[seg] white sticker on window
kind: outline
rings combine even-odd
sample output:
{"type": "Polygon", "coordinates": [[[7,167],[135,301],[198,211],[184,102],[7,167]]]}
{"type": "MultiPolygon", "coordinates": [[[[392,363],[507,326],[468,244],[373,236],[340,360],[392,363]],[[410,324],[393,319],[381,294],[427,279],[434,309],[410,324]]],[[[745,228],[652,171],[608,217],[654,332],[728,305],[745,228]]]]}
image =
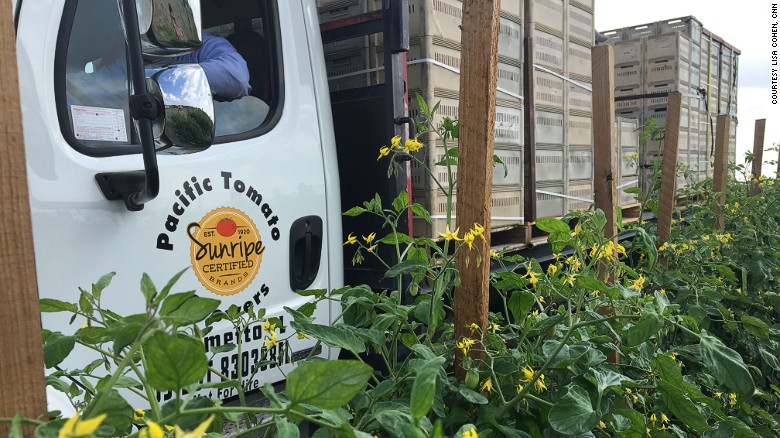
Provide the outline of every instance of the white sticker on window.
{"type": "Polygon", "coordinates": [[[109,141],[124,142],[128,142],[124,111],[119,109],[71,105],[72,118],[75,137],[80,140],[109,141]]]}

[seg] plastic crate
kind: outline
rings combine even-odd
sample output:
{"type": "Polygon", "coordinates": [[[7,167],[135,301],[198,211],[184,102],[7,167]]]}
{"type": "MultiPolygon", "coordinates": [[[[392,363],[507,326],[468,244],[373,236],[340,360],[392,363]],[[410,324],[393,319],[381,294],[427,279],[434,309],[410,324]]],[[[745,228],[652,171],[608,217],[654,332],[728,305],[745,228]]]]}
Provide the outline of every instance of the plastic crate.
{"type": "Polygon", "coordinates": [[[567,30],[570,37],[574,38],[587,43],[592,43],[595,39],[594,19],[592,9],[589,11],[583,9],[572,4],[567,4],[568,14],[568,26],[567,30]]]}
{"type": "Polygon", "coordinates": [[[320,23],[325,23],[359,15],[368,11],[368,5],[365,1],[357,0],[318,0],[317,2],[318,18],[320,23]]]}
{"type": "Polygon", "coordinates": [[[639,144],[639,121],[636,119],[632,119],[618,118],[616,121],[617,127],[616,132],[618,136],[617,142],[618,148],[638,148],[639,144]]]}
{"type": "MultiPolygon", "coordinates": [[[[615,97],[632,96],[637,96],[643,94],[643,87],[640,85],[634,85],[630,86],[624,86],[615,89],[614,93],[615,97]]],[[[635,99],[615,101],[615,106],[616,112],[638,108],[642,107],[643,99],[639,98],[635,99]]]]}
{"type": "Polygon", "coordinates": [[[646,60],[650,61],[661,58],[670,58],[675,57],[684,59],[690,62],[691,50],[691,45],[688,38],[678,33],[670,33],[672,34],[657,35],[648,37],[646,41],[646,60]]]}
{"type": "Polygon", "coordinates": [[[534,0],[533,10],[534,16],[530,17],[525,17],[529,22],[541,24],[546,27],[562,33],[564,30],[563,26],[564,20],[564,8],[565,4],[564,0],[534,0]]]}
{"type": "Polygon", "coordinates": [[[696,88],[700,87],[701,75],[701,70],[700,68],[695,66],[691,66],[689,78],[688,83],[689,83],[691,87],[696,87],[696,88]]]}
{"type": "Polygon", "coordinates": [[[571,181],[567,187],[566,194],[571,198],[566,198],[566,208],[568,211],[577,210],[587,210],[593,202],[594,196],[593,180],[585,180],[583,181],[571,181]],[[579,198],[577,199],[570,199],[572,198],[579,198]]]}
{"type": "Polygon", "coordinates": [[[623,29],[623,40],[629,40],[638,39],[644,37],[648,37],[657,34],[657,27],[655,23],[651,23],[647,24],[629,27],[623,29]]]}
{"type": "MultiPolygon", "coordinates": [[[[522,149],[518,147],[499,145],[495,145],[494,154],[500,158],[506,166],[506,175],[503,166],[499,164],[494,166],[492,183],[494,187],[503,186],[518,186],[522,185],[523,160],[522,149]]],[[[437,180],[446,187],[449,182],[449,175],[446,166],[435,165],[445,159],[445,151],[442,145],[430,142],[426,147],[424,156],[429,167],[437,180]]],[[[425,170],[415,162],[411,172],[412,182],[412,189],[416,191],[425,190],[436,190],[437,186],[425,170]]],[[[451,170],[453,177],[457,178],[457,166],[453,166],[451,170]]]]}
{"type": "Polygon", "coordinates": [[[508,94],[502,91],[498,91],[497,99],[515,99],[519,96],[523,96],[523,74],[522,67],[520,66],[504,63],[499,60],[497,67],[497,88],[512,94],[508,94]]]}
{"type": "Polygon", "coordinates": [[[565,215],[565,199],[562,195],[564,194],[564,186],[563,182],[555,183],[537,184],[536,196],[537,204],[537,218],[558,217],[565,215]]]}
{"type": "MultiPolygon", "coordinates": [[[[673,80],[668,81],[648,83],[645,88],[645,92],[649,94],[654,93],[661,93],[675,91],[683,93],[683,105],[687,102],[685,94],[689,92],[689,88],[686,84],[673,80]]],[[[664,95],[659,97],[652,97],[644,99],[644,105],[649,106],[666,105],[669,97],[664,95]]]]}
{"type": "Polygon", "coordinates": [[[670,58],[660,59],[656,58],[655,60],[647,62],[645,66],[645,83],[652,83],[672,81],[678,81],[686,83],[690,80],[690,63],[679,58],[670,58]]]}
{"type": "Polygon", "coordinates": [[[565,91],[564,80],[556,76],[549,73],[538,70],[534,72],[534,91],[535,103],[538,105],[563,110],[565,101],[565,91]]]}
{"type": "Polygon", "coordinates": [[[594,165],[594,152],[592,147],[570,147],[566,152],[565,160],[567,172],[566,179],[569,180],[574,180],[593,179],[594,165]]]}
{"type": "Polygon", "coordinates": [[[610,31],[601,32],[599,33],[608,39],[604,44],[615,44],[619,42],[623,41],[624,34],[623,29],[610,30],[610,31]]]}
{"type": "Polygon", "coordinates": [[[536,109],[535,114],[535,127],[536,125],[535,135],[536,143],[541,144],[562,145],[564,142],[564,114],[560,112],[556,112],[544,110],[536,109]]]}
{"type": "Polygon", "coordinates": [[[688,129],[690,126],[690,109],[687,107],[683,106],[681,109],[680,118],[680,128],[683,129],[688,129]]]}
{"type": "Polygon", "coordinates": [[[357,73],[367,70],[369,66],[368,49],[353,49],[347,51],[330,53],[325,56],[325,61],[330,91],[338,91],[361,87],[365,87],[371,85],[371,75],[367,73],[357,73]]]}
{"type": "Polygon", "coordinates": [[[592,147],[593,143],[593,119],[592,115],[583,115],[574,113],[569,115],[567,123],[568,129],[568,144],[571,146],[588,146],[592,147]]]}
{"type": "Polygon", "coordinates": [[[643,117],[643,107],[637,108],[625,108],[620,110],[616,110],[616,117],[624,119],[631,119],[636,120],[642,123],[643,117]]]}
{"type": "Polygon", "coordinates": [[[512,101],[508,100],[497,100],[494,131],[494,142],[507,145],[519,146],[523,144],[524,134],[523,107],[519,100],[512,101]]]}
{"type": "Polygon", "coordinates": [[[534,53],[533,62],[540,65],[560,72],[564,72],[564,47],[562,37],[534,27],[533,32],[534,53]]]}
{"type": "Polygon", "coordinates": [[[618,180],[616,185],[617,191],[617,201],[620,207],[635,204],[638,202],[636,198],[637,195],[633,193],[627,193],[626,190],[632,188],[639,187],[639,176],[634,175],[621,178],[618,180]]]}
{"type": "Polygon", "coordinates": [[[631,87],[643,84],[643,71],[642,64],[638,63],[631,64],[626,64],[616,65],[614,70],[615,78],[615,84],[616,88],[631,87]]]}
{"type": "Polygon", "coordinates": [[[561,145],[556,147],[537,147],[535,152],[536,180],[544,182],[549,181],[558,182],[562,182],[564,177],[564,151],[561,145]]]}
{"type": "Polygon", "coordinates": [[[593,112],[593,95],[592,91],[586,89],[579,85],[567,82],[568,92],[568,104],[570,110],[575,110],[589,112],[593,112]]]}
{"type": "Polygon", "coordinates": [[[592,76],[592,61],[591,48],[574,41],[567,41],[568,67],[568,71],[570,75],[578,75],[576,76],[591,78],[592,76]]]}
{"type": "Polygon", "coordinates": [[[498,55],[506,57],[513,60],[522,61],[524,48],[523,43],[524,32],[522,24],[503,17],[501,17],[499,21],[498,46],[498,55]]]}
{"type": "Polygon", "coordinates": [[[644,40],[640,39],[633,40],[616,42],[614,45],[614,62],[616,66],[626,64],[641,63],[644,59],[644,40]]]}
{"type": "Polygon", "coordinates": [[[693,17],[685,17],[682,18],[666,20],[658,22],[659,33],[678,32],[686,36],[697,45],[701,39],[702,31],[702,24],[693,17]]]}
{"type": "Polygon", "coordinates": [[[619,154],[617,162],[618,166],[617,172],[619,177],[630,176],[636,176],[638,168],[637,166],[638,158],[638,148],[634,147],[619,147],[619,154]],[[634,158],[634,154],[637,154],[636,158],[634,158]]]}
{"type": "Polygon", "coordinates": [[[693,45],[692,43],[691,48],[691,53],[690,60],[692,64],[693,65],[697,66],[701,66],[701,61],[702,57],[701,55],[702,49],[697,45],[693,45]]]}

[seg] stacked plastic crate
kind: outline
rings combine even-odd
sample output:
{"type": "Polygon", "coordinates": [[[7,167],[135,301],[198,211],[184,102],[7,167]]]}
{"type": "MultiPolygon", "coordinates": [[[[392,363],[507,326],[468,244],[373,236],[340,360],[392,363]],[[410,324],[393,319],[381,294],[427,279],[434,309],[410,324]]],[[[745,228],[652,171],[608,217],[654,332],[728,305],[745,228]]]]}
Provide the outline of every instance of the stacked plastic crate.
{"type": "Polygon", "coordinates": [[[617,201],[619,206],[624,207],[632,206],[637,203],[635,194],[626,192],[627,189],[638,187],[640,186],[638,161],[639,153],[639,137],[640,133],[638,120],[634,118],[616,118],[617,149],[617,171],[618,177],[616,181],[617,195],[617,201]]]}
{"type": "Polygon", "coordinates": [[[535,164],[537,187],[537,217],[551,217],[560,216],[571,210],[588,208],[593,198],[593,143],[591,50],[595,37],[592,0],[532,0],[532,16],[528,17],[533,39],[534,86],[536,155],[535,164]]]}

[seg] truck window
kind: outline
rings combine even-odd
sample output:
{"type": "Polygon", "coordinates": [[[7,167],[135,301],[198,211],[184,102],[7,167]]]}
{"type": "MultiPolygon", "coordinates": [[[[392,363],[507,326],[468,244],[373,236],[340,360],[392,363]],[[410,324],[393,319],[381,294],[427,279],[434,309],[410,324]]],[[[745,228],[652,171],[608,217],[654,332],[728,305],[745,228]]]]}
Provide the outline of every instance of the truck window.
{"type": "MultiPolygon", "coordinates": [[[[55,88],[59,121],[63,136],[74,149],[91,156],[104,156],[140,153],[140,147],[129,113],[129,84],[127,52],[119,8],[116,1],[96,0],[67,0],[59,32],[55,60],[55,88]]],[[[201,64],[211,82],[215,109],[216,144],[258,136],[271,129],[280,116],[281,100],[281,62],[277,57],[279,42],[275,2],[264,0],[243,1],[203,0],[201,4],[204,40],[209,39],[208,47],[191,54],[173,58],[147,58],[148,63],[161,64],[188,62],[201,64]]]]}

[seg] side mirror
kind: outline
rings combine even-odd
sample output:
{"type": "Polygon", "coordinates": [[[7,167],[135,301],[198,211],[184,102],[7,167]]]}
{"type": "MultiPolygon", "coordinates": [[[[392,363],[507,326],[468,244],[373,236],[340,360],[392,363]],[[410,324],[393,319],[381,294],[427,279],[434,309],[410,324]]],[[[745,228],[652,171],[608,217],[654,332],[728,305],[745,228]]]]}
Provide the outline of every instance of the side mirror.
{"type": "Polygon", "coordinates": [[[200,13],[200,0],[136,0],[138,23],[143,55],[162,56],[177,56],[193,51],[202,45],[200,13]]]}
{"type": "Polygon", "coordinates": [[[204,70],[198,64],[180,64],[158,69],[147,69],[148,85],[149,93],[160,101],[164,110],[152,123],[157,150],[177,147],[176,153],[189,153],[204,150],[213,143],[215,135],[215,118],[211,90],[204,70]]]}

